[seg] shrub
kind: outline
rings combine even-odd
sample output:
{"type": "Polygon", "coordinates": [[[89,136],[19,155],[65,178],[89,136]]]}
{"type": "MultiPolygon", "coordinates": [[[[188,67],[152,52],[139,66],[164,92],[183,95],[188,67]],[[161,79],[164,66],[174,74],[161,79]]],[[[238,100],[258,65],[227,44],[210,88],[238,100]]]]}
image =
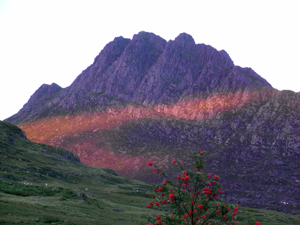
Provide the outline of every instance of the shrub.
{"type": "Polygon", "coordinates": [[[154,163],[148,160],[148,165],[152,167],[153,165],[153,172],[163,179],[163,183],[155,186],[155,191],[157,196],[156,200],[148,203],[146,207],[159,209],[165,214],[159,213],[154,217],[148,217],[149,225],[153,225],[166,224],[170,225],[175,224],[189,224],[218,225],[216,224],[228,225],[237,224],[236,219],[236,215],[238,211],[239,205],[229,204],[219,198],[222,193],[222,187],[218,180],[221,178],[217,175],[212,176],[212,175],[203,171],[205,161],[203,156],[204,152],[197,152],[192,155],[193,161],[193,170],[188,170],[184,162],[180,162],[174,159],[173,162],[179,169],[180,173],[173,179],[168,178],[161,166],[160,168],[154,163]]]}

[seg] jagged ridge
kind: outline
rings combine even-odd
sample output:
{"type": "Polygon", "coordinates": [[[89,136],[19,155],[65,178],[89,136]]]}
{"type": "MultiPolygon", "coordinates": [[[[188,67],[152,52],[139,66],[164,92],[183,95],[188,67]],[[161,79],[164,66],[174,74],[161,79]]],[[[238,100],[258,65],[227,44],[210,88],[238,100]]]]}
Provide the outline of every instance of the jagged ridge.
{"type": "Polygon", "coordinates": [[[133,36],[132,40],[121,37],[116,38],[106,46],[95,59],[94,63],[81,73],[70,86],[62,90],[58,86],[53,84],[49,87],[43,86],[34,93],[28,103],[15,115],[6,120],[17,125],[30,120],[34,120],[47,117],[47,116],[73,114],[85,112],[101,111],[109,107],[122,107],[130,103],[148,105],[167,104],[194,97],[206,97],[213,93],[233,93],[239,90],[250,89],[255,89],[272,86],[250,68],[242,68],[234,65],[228,54],[224,50],[218,51],[212,47],[204,44],[196,44],[190,35],[183,33],[173,40],[168,42],[153,33],[142,32],[133,36]],[[40,99],[41,93],[44,97],[40,99]]]}

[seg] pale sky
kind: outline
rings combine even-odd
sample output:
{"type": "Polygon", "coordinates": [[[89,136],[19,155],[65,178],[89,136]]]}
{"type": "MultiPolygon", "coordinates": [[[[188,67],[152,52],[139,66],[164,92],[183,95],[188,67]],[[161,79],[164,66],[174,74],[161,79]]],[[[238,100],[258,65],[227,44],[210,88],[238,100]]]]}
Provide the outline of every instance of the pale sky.
{"type": "Polygon", "coordinates": [[[0,121],[18,112],[36,90],[43,84],[56,83],[62,87],[68,87],[82,71],[92,63],[94,59],[108,42],[119,36],[130,38],[135,34],[141,31],[153,32],[166,40],[174,40],[180,33],[185,32],[193,36],[196,43],[202,43],[210,45],[219,50],[223,49],[228,53],[235,64],[244,67],[250,67],[269,82],[274,88],[281,90],[285,89],[300,92],[300,56],[300,25],[299,0],[293,0],[182,0],[178,1],[174,0],[93,0],[0,0],[0,121]]]}

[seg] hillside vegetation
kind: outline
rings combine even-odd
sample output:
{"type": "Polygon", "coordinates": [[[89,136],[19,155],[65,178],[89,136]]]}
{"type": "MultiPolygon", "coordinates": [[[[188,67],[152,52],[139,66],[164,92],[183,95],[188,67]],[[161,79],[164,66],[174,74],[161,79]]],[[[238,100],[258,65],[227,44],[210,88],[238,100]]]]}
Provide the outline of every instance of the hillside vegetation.
{"type": "Polygon", "coordinates": [[[149,210],[146,209],[145,205],[151,197],[151,186],[145,183],[120,177],[113,170],[104,168],[97,168],[82,164],[76,155],[66,150],[32,142],[26,139],[23,132],[16,127],[8,123],[0,122],[0,224],[17,224],[21,223],[28,224],[100,224],[137,224],[142,215],[149,214],[149,210]]]}
{"type": "MultiPolygon", "coordinates": [[[[142,217],[148,215],[155,215],[161,213],[152,209],[146,209],[146,205],[153,197],[152,185],[137,181],[120,177],[112,169],[93,167],[82,163],[76,155],[64,149],[36,143],[27,140],[24,132],[15,126],[5,122],[0,122],[0,224],[97,224],[109,225],[114,224],[130,225],[139,224],[143,221],[142,217]]],[[[267,225],[284,224],[300,224],[300,217],[268,210],[253,209],[241,206],[238,217],[240,224],[244,224],[253,217],[267,225]]]]}

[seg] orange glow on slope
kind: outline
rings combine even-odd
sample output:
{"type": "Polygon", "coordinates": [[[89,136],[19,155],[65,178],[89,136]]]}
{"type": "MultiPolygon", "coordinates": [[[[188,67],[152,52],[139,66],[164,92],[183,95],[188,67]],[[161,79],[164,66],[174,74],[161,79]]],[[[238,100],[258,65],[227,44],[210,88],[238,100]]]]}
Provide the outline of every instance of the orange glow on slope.
{"type": "Polygon", "coordinates": [[[68,147],[80,157],[82,163],[98,167],[105,167],[110,168],[116,171],[123,176],[127,177],[131,177],[135,174],[139,172],[142,167],[144,167],[147,162],[147,159],[145,159],[141,156],[130,157],[128,156],[119,154],[114,152],[108,148],[95,148],[96,143],[91,142],[87,141],[85,142],[69,145],[68,147]]]}
{"type": "Polygon", "coordinates": [[[187,100],[183,100],[173,104],[167,105],[157,105],[153,107],[140,107],[128,106],[122,109],[110,109],[105,112],[96,112],[92,114],[82,114],[71,116],[63,116],[48,118],[20,125],[19,127],[26,132],[27,137],[32,141],[65,148],[78,154],[82,162],[93,166],[106,167],[113,169],[120,174],[127,177],[132,177],[132,173],[136,172],[144,166],[146,161],[142,156],[136,157],[113,152],[107,144],[102,139],[101,135],[98,131],[116,128],[127,122],[134,119],[151,118],[159,117],[162,118],[169,118],[191,120],[199,120],[213,118],[219,113],[241,107],[250,102],[260,99],[267,99],[276,95],[280,92],[266,90],[268,91],[246,92],[239,92],[225,95],[217,94],[212,95],[205,99],[196,98],[187,100]],[[88,133],[89,137],[94,136],[94,138],[75,140],[82,133],[88,133]],[[71,136],[75,141],[68,143],[63,141],[71,136]]]}
{"type": "Polygon", "coordinates": [[[180,101],[176,103],[168,105],[158,105],[154,106],[154,110],[159,113],[179,119],[192,120],[197,120],[210,119],[214,117],[219,113],[241,107],[256,100],[260,99],[264,100],[274,96],[280,92],[268,89],[270,90],[266,90],[254,92],[241,92],[226,94],[215,94],[211,95],[207,98],[203,99],[199,98],[194,98],[180,101]]]}
{"type": "Polygon", "coordinates": [[[135,108],[132,106],[128,106],[123,109],[110,109],[106,112],[99,112],[91,114],[80,114],[73,116],[65,116],[53,117],[40,120],[19,125],[20,128],[25,131],[27,136],[30,140],[35,142],[49,144],[67,137],[76,134],[89,131],[108,130],[119,126],[125,123],[130,120],[138,118],[151,118],[159,116],[163,116],[151,109],[139,107],[140,108],[135,108]]]}

